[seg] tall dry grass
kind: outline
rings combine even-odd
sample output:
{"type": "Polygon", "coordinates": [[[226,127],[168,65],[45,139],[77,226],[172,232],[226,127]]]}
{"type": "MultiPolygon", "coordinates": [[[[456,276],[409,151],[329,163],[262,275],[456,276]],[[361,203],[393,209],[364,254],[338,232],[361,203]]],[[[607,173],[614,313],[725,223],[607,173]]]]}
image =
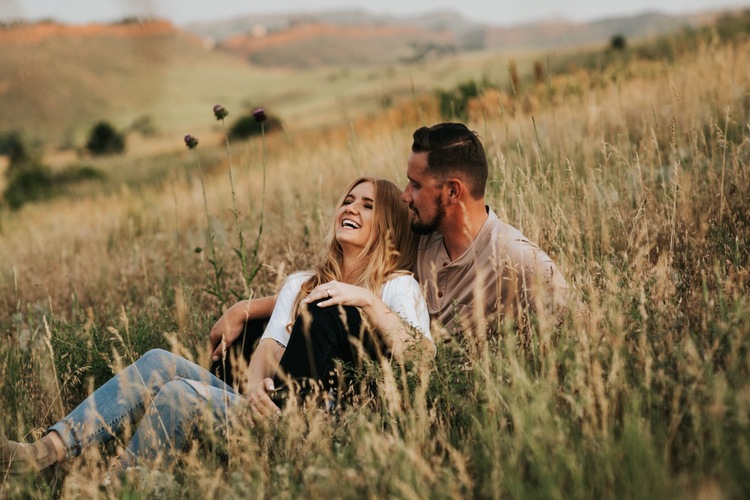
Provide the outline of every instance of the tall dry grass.
{"type": "MultiPolygon", "coordinates": [[[[526,336],[506,327],[494,338],[476,334],[440,344],[432,373],[401,371],[385,363],[369,372],[380,389],[338,416],[288,410],[274,426],[234,429],[226,443],[208,438],[175,467],[152,471],[105,489],[99,483],[116,445],[97,449],[58,470],[40,489],[29,479],[5,486],[11,494],[79,496],[84,495],[246,496],[425,497],[746,497],[750,492],[749,267],[750,241],[750,129],[750,43],[725,45],[710,45],[670,65],[635,61],[603,73],[580,73],[557,77],[525,95],[527,105],[514,110],[488,96],[470,125],[483,137],[491,167],[488,200],[500,217],[516,226],[554,257],[584,309],[579,315],[574,307],[559,329],[540,318],[526,336]]],[[[214,165],[206,179],[207,211],[190,153],[169,164],[173,174],[158,186],[71,202],[60,200],[0,216],[0,311],[5,339],[0,350],[2,422],[12,437],[33,438],[105,380],[119,364],[134,359],[150,347],[165,346],[207,364],[207,331],[226,305],[207,292],[206,215],[214,232],[225,291],[242,290],[230,185],[225,165],[214,165]]],[[[269,141],[263,235],[259,254],[264,267],[250,287],[253,294],[272,293],[288,273],[313,263],[336,195],[348,180],[367,171],[403,182],[412,130],[438,119],[428,111],[407,121],[389,116],[311,137],[285,135],[269,141]]],[[[257,230],[262,190],[260,143],[233,146],[237,209],[248,235],[257,230]]]]}

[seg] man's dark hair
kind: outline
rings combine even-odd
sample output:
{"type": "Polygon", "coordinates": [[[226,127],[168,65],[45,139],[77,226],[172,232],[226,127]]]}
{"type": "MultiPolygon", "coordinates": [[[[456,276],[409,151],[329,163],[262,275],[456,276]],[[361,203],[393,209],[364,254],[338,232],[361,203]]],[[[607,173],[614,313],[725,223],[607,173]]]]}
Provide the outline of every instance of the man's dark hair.
{"type": "Polygon", "coordinates": [[[426,152],[429,173],[442,181],[453,175],[464,178],[467,183],[471,194],[475,199],[483,198],[485,192],[485,188],[488,175],[488,163],[483,147],[476,133],[468,129],[463,123],[442,123],[429,127],[421,127],[414,132],[413,137],[412,152],[417,153],[426,152]]]}

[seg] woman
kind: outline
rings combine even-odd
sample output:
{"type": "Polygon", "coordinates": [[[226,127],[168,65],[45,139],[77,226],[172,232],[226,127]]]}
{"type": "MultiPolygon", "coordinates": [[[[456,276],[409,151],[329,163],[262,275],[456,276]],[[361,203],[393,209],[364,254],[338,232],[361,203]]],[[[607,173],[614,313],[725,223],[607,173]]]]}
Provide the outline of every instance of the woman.
{"type": "Polygon", "coordinates": [[[314,270],[291,275],[282,287],[267,328],[250,362],[247,381],[248,400],[202,367],[164,350],[151,350],[98,389],[66,417],[51,427],[43,438],[32,444],[17,443],[0,436],[0,475],[37,471],[80,454],[82,449],[94,443],[109,441],[120,435],[127,425],[140,422],[120,460],[125,468],[140,460],[154,460],[162,451],[167,462],[175,458],[189,441],[190,432],[202,422],[223,422],[249,402],[256,415],[265,415],[279,409],[268,393],[280,382],[293,381],[305,387],[320,386],[325,390],[332,388],[339,376],[334,369],[336,358],[349,363],[356,362],[362,349],[372,355],[387,352],[399,361],[414,351],[409,347],[423,345],[434,354],[429,328],[429,316],[420,288],[409,272],[416,253],[415,240],[409,227],[407,207],[400,199],[400,191],[392,182],[372,177],[357,178],[344,192],[331,227],[321,263],[314,270]]]}

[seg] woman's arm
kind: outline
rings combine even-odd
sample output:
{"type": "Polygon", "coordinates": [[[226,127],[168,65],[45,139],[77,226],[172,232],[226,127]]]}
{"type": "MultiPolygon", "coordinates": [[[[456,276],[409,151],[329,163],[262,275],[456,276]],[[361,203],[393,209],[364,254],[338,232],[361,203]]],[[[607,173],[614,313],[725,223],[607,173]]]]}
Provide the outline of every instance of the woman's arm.
{"type": "MultiPolygon", "coordinates": [[[[407,322],[398,314],[380,297],[371,291],[361,287],[336,281],[331,281],[315,288],[304,301],[311,302],[322,299],[317,305],[324,307],[341,304],[359,307],[379,334],[384,344],[390,351],[398,362],[402,362],[412,358],[416,354],[424,351],[434,356],[435,349],[429,331],[429,319],[425,305],[422,324],[411,324],[407,322]],[[414,349],[415,345],[422,347],[414,349]]],[[[405,307],[416,309],[408,317],[416,317],[420,315],[416,310],[419,304],[416,299],[413,304],[409,304],[405,307]]],[[[421,293],[417,287],[418,300],[423,304],[421,293]]]]}
{"type": "Polygon", "coordinates": [[[256,349],[251,357],[248,369],[248,377],[247,382],[248,398],[254,410],[264,416],[269,416],[280,411],[270,398],[269,393],[275,389],[273,377],[278,369],[280,360],[286,348],[273,339],[267,338],[260,340],[256,349]]]}
{"type": "Polygon", "coordinates": [[[280,361],[285,351],[290,335],[287,326],[292,320],[292,310],[297,295],[303,282],[311,275],[304,272],[294,273],[288,277],[279,293],[276,295],[272,313],[267,326],[251,358],[248,369],[247,388],[248,398],[256,414],[264,416],[269,416],[280,411],[270,398],[270,393],[275,389],[273,379],[278,369],[280,361]]]}
{"type": "Polygon", "coordinates": [[[276,302],[278,294],[273,296],[265,297],[249,300],[243,300],[236,303],[227,310],[219,319],[212,328],[209,335],[210,345],[213,350],[212,357],[213,361],[218,361],[226,350],[241,334],[246,321],[256,319],[262,319],[270,317],[276,302]]]}

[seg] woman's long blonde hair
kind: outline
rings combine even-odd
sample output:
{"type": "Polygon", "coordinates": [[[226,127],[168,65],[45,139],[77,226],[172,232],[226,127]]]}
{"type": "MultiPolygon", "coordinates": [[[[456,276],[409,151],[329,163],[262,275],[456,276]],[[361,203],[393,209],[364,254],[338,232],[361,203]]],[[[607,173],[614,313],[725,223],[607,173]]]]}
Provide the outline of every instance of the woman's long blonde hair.
{"type": "MultiPolygon", "coordinates": [[[[370,181],[374,187],[374,200],[373,221],[371,234],[360,255],[364,264],[356,273],[351,283],[368,289],[379,295],[385,282],[395,276],[410,273],[416,257],[418,240],[410,227],[407,204],[401,200],[401,191],[392,181],[370,176],[363,176],[354,180],[344,191],[337,204],[337,209],[342,206],[346,198],[357,185],[370,181]]],[[[292,318],[296,318],[300,311],[301,300],[305,297],[318,285],[334,280],[342,280],[343,250],[335,236],[338,219],[334,217],[327,235],[320,262],[313,270],[314,275],[304,282],[295,301],[292,318]]]]}

